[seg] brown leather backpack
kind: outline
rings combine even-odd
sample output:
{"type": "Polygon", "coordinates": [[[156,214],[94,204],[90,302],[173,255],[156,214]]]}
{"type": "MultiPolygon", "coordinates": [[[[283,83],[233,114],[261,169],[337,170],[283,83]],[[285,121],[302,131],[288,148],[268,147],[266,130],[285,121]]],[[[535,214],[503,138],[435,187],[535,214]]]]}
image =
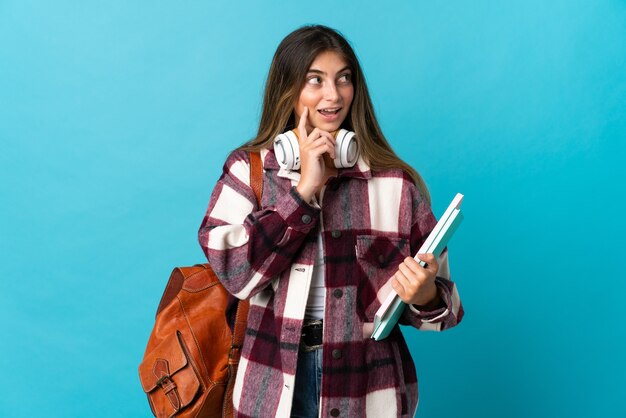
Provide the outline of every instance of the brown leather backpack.
{"type": "MultiPolygon", "coordinates": [[[[240,301],[229,295],[208,264],[199,264],[192,267],[174,268],[157,310],[155,325],[149,339],[143,360],[139,367],[139,377],[155,417],[232,417],[232,393],[247,321],[248,301],[240,301]],[[227,311],[234,312],[234,324],[228,324],[227,311]]],[[[251,167],[251,185],[259,203],[262,191],[262,168],[259,153],[250,153],[251,167]]]]}

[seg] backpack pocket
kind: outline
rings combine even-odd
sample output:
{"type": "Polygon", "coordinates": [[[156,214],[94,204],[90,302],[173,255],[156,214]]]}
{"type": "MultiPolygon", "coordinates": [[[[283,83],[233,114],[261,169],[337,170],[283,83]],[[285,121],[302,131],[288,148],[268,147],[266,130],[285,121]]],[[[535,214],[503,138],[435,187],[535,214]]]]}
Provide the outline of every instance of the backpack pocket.
{"type": "Polygon", "coordinates": [[[154,414],[158,417],[172,417],[191,403],[199,392],[201,385],[196,366],[193,362],[180,330],[166,338],[147,355],[139,367],[140,380],[144,391],[147,395],[154,414]]]}

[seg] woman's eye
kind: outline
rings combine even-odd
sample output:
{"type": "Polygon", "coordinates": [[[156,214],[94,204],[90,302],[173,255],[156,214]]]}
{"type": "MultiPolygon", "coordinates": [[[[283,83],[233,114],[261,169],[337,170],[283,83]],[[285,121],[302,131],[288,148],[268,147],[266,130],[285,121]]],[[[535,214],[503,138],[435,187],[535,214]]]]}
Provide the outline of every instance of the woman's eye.
{"type": "Polygon", "coordinates": [[[321,84],[321,77],[317,76],[312,77],[308,78],[308,83],[311,84],[316,85],[321,84]]]}
{"type": "Polygon", "coordinates": [[[352,82],[351,81],[351,75],[349,74],[344,74],[339,77],[339,82],[344,84],[352,82]]]}

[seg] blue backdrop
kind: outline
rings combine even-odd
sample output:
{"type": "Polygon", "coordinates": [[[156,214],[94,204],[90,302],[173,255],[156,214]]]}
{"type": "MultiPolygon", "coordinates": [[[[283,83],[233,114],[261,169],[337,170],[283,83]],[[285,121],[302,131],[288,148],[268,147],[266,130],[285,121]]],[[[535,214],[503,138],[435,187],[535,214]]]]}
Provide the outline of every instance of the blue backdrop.
{"type": "Polygon", "coordinates": [[[420,377],[420,417],[625,417],[626,339],[622,304],[626,284],[621,262],[625,229],[622,212],[626,129],[626,2],[614,0],[440,1],[277,2],[107,1],[0,1],[0,164],[1,366],[0,415],[10,417],[146,417],[151,415],[136,375],[158,302],[172,266],[204,261],[195,235],[227,152],[252,136],[258,123],[263,85],[275,47],[287,33],[305,23],[323,23],[339,29],[352,43],[362,63],[382,128],[398,153],[420,171],[430,188],[437,217],[457,191],[465,194],[465,221],[450,245],[451,267],[467,312],[460,327],[438,334],[405,329],[420,377]]]}

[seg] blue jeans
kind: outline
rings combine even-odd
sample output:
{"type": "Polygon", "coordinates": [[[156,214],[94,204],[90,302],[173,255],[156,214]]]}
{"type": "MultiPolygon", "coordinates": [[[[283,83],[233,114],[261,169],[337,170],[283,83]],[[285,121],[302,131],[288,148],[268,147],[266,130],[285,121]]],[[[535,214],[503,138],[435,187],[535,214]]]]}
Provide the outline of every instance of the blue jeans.
{"type": "Polygon", "coordinates": [[[322,348],[317,349],[309,352],[300,350],[298,354],[297,370],[296,370],[294,394],[291,413],[291,418],[317,418],[318,416],[321,383],[322,363],[322,348]]]}

